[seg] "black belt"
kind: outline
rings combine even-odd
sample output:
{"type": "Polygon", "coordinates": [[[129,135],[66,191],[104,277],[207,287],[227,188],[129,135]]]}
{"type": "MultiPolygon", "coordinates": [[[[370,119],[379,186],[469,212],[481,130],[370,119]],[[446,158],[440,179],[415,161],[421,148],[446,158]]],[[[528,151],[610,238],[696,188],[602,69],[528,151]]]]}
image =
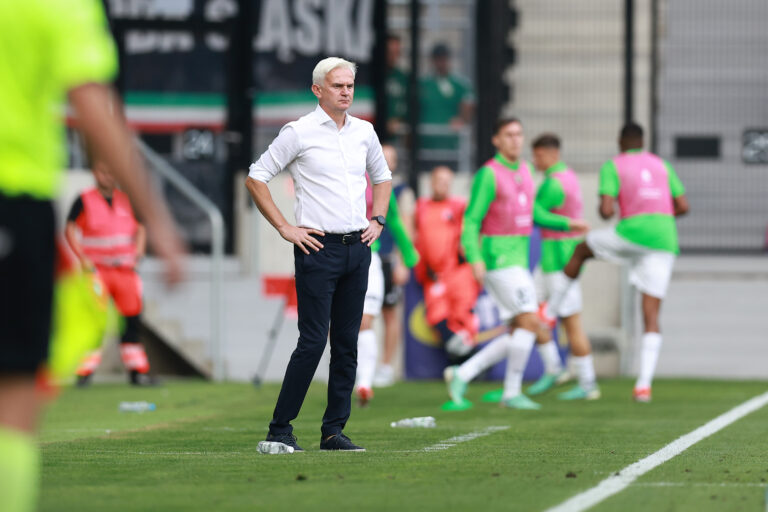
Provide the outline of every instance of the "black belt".
{"type": "Polygon", "coordinates": [[[315,237],[324,242],[330,242],[341,243],[345,245],[349,245],[360,242],[362,233],[362,231],[358,231],[345,234],[326,233],[324,237],[317,236],[315,237]]]}

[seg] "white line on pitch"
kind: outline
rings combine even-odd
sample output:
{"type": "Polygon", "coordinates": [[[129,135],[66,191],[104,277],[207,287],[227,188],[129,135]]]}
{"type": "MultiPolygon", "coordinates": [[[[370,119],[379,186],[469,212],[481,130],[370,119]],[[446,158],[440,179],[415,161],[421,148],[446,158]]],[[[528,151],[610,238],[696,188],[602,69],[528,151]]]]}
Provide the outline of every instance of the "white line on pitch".
{"type": "Polygon", "coordinates": [[[496,432],[506,430],[510,428],[510,426],[490,426],[481,430],[472,432],[458,436],[456,436],[418,450],[402,450],[397,452],[405,453],[426,452],[444,450],[452,447],[460,443],[469,441],[492,434],[496,432]]]}
{"type": "Polygon", "coordinates": [[[704,425],[670,443],[656,452],[625,468],[619,472],[605,479],[596,486],[581,493],[556,506],[546,510],[545,512],[579,512],[589,509],[609,497],[623,490],[639,477],[681,453],[691,446],[747,415],[759,409],[768,403],[768,391],[747,401],[710,421],[704,425]]]}
{"type": "Polygon", "coordinates": [[[709,483],[705,482],[638,482],[631,484],[634,487],[763,487],[763,488],[767,487],[765,483],[731,482],[709,483]]]}

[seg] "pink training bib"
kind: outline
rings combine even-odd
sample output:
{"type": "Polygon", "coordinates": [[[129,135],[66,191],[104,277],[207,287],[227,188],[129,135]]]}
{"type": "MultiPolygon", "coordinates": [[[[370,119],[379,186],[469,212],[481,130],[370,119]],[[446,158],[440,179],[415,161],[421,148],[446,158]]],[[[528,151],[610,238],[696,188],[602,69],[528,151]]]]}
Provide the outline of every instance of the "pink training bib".
{"type": "MultiPolygon", "coordinates": [[[[552,177],[560,182],[565,194],[565,199],[564,204],[560,207],[552,210],[553,213],[565,216],[571,219],[579,219],[583,218],[583,204],[582,195],[578,179],[575,172],[569,168],[559,172],[553,173],[552,177]]],[[[542,239],[550,239],[554,240],[578,237],[583,235],[566,231],[556,231],[545,229],[541,229],[542,239]]]]}
{"type": "Polygon", "coordinates": [[[496,182],[496,197],[490,205],[482,224],[480,232],[485,235],[530,235],[532,228],[533,190],[533,180],[529,169],[525,161],[521,161],[517,171],[513,171],[492,158],[484,165],[490,167],[494,171],[496,182]]]}
{"type": "Polygon", "coordinates": [[[622,153],[613,159],[617,169],[620,185],[618,199],[621,219],[643,214],[660,214],[673,215],[673,203],[669,186],[667,169],[662,159],[648,152],[643,151],[638,153],[622,153]]]}

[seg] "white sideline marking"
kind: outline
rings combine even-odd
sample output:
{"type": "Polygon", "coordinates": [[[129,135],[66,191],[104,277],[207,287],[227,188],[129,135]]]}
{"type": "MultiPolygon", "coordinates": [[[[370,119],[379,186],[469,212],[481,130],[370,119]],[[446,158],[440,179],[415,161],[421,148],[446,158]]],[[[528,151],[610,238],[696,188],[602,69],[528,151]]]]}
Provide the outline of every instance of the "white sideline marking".
{"type": "Polygon", "coordinates": [[[712,483],[702,482],[639,482],[631,484],[634,487],[763,487],[763,488],[767,487],[765,483],[731,482],[712,483]]]}
{"type": "Polygon", "coordinates": [[[710,421],[704,425],[670,443],[654,453],[634,463],[602,481],[596,486],[581,493],[556,506],[546,510],[545,512],[579,512],[589,509],[609,497],[623,490],[639,477],[681,453],[691,446],[747,415],[759,409],[768,403],[768,391],[747,401],[710,421]]]}
{"type": "Polygon", "coordinates": [[[404,453],[425,452],[444,450],[452,447],[458,444],[476,439],[477,438],[486,436],[496,432],[506,430],[510,428],[510,426],[490,426],[478,431],[472,432],[458,436],[453,437],[439,442],[433,445],[417,450],[401,450],[396,452],[404,453]]]}

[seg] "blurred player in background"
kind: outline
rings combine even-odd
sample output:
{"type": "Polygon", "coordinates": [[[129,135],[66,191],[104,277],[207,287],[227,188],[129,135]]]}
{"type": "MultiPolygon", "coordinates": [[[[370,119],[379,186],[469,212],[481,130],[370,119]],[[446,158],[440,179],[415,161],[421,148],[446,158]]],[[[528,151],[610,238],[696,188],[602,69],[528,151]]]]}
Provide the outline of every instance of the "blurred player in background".
{"type": "Polygon", "coordinates": [[[417,201],[415,242],[422,259],[415,269],[416,278],[423,287],[427,323],[437,331],[448,355],[453,364],[467,356],[475,345],[474,340],[480,323],[473,311],[480,289],[478,282],[474,279],[471,266],[464,257],[460,242],[466,202],[463,198],[450,196],[454,173],[448,166],[436,166],[431,173],[431,197],[422,197],[417,201]]]}
{"type": "MultiPolygon", "coordinates": [[[[386,227],[379,238],[380,248],[379,252],[382,262],[382,269],[384,280],[384,298],[381,310],[381,315],[384,325],[384,348],[381,363],[377,368],[373,386],[380,387],[391,386],[395,381],[394,360],[399,348],[402,337],[402,309],[397,306],[402,302],[403,288],[410,277],[410,269],[403,264],[402,256],[396,249],[396,245],[390,229],[386,227]]],[[[413,192],[397,171],[398,163],[397,150],[391,144],[382,144],[382,150],[393,175],[393,193],[396,199],[400,218],[404,228],[409,237],[413,237],[413,214],[415,199],[413,192]]]]}
{"type": "MultiPolygon", "coordinates": [[[[562,271],[588,227],[583,219],[583,204],[581,191],[576,173],[560,160],[560,140],[555,134],[542,134],[532,144],[534,166],[546,176],[537,192],[534,207],[534,217],[537,223],[545,219],[547,224],[555,226],[559,229],[542,229],[541,273],[536,275],[541,286],[538,294],[540,302],[545,302],[554,288],[566,278],[562,271]]],[[[562,321],[570,347],[569,361],[578,379],[579,385],[557,396],[564,400],[587,399],[591,400],[601,397],[596,381],[590,343],[581,324],[582,297],[580,285],[576,284],[570,288],[568,296],[561,303],[557,315],[562,321]]],[[[556,384],[563,382],[569,374],[563,369],[557,345],[553,340],[537,345],[546,373],[526,391],[529,395],[534,396],[545,392],[556,384]]]]}
{"type": "Polygon", "coordinates": [[[601,200],[599,211],[602,218],[609,219],[615,214],[615,202],[618,201],[620,220],[616,227],[589,232],[585,241],[578,245],[564,270],[567,277],[553,292],[548,307],[548,316],[554,316],[566,299],[586,260],[596,258],[630,265],[630,281],[641,292],[644,333],[642,337],[639,374],[633,392],[634,400],[648,403],[651,399],[651,385],[662,341],[659,325],[659,311],[669,283],[676,255],[679,251],[675,218],[688,212],[689,207],[684,187],[670,163],[643,149],[643,129],[638,124],[630,122],[621,129],[619,139],[620,154],[604,164],[600,171],[599,190],[601,200]]]}
{"type": "MultiPolygon", "coordinates": [[[[360,407],[366,406],[373,397],[373,387],[378,357],[378,344],[373,326],[374,319],[381,313],[385,292],[385,285],[381,259],[379,255],[380,240],[376,240],[371,248],[371,263],[369,267],[368,286],[365,297],[362,321],[358,338],[357,355],[357,369],[355,390],[360,407]]],[[[403,258],[404,265],[408,268],[412,268],[419,260],[419,255],[413,245],[400,216],[394,190],[390,195],[390,199],[386,217],[386,227],[390,232],[403,258]]],[[[373,206],[373,190],[370,180],[366,191],[367,211],[367,217],[371,219],[373,206]]],[[[390,150],[389,159],[393,156],[390,150]]]]}
{"type": "Polygon", "coordinates": [[[0,4],[0,107],[4,116],[0,128],[0,341],[0,509],[4,512],[32,511],[36,506],[39,476],[39,455],[35,435],[42,401],[34,379],[48,357],[53,289],[55,224],[52,201],[58,190],[64,158],[61,106],[67,95],[77,117],[76,123],[95,153],[108,164],[148,226],[150,239],[157,253],[167,261],[167,280],[176,282],[181,276],[181,245],[168,214],[157,197],[134,147],[111,90],[104,85],[116,74],[117,60],[100,2],[96,0],[3,0],[0,4]]]}
{"type": "MultiPolygon", "coordinates": [[[[144,227],[136,220],[129,200],[125,193],[116,188],[117,183],[104,162],[96,161],[92,169],[96,186],[85,191],[75,200],[68,215],[65,232],[65,238],[86,272],[98,272],[123,319],[121,333],[120,355],[125,368],[129,371],[130,381],[133,385],[152,384],[149,374],[149,362],[143,346],[138,340],[142,305],[142,282],[135,268],[139,260],[145,255],[146,235],[144,227]]],[[[88,355],[77,371],[79,386],[87,385],[101,361],[103,351],[99,348],[88,355]]]]}
{"type": "MultiPolygon", "coordinates": [[[[489,343],[462,365],[447,368],[444,375],[452,402],[459,408],[466,406],[464,398],[468,383],[483,371],[502,360],[508,359],[501,404],[507,407],[518,409],[540,409],[539,405],[522,393],[523,372],[538,332],[545,330],[537,315],[538,306],[534,284],[529,269],[529,249],[533,218],[534,186],[529,164],[520,158],[524,141],[522,124],[515,118],[498,120],[492,141],[498,153],[474,175],[470,200],[465,214],[461,241],[477,282],[487,288],[499,307],[502,321],[508,323],[511,334],[503,334],[489,343]]],[[[546,219],[542,219],[543,227],[558,228],[546,224],[546,219]]]]}

